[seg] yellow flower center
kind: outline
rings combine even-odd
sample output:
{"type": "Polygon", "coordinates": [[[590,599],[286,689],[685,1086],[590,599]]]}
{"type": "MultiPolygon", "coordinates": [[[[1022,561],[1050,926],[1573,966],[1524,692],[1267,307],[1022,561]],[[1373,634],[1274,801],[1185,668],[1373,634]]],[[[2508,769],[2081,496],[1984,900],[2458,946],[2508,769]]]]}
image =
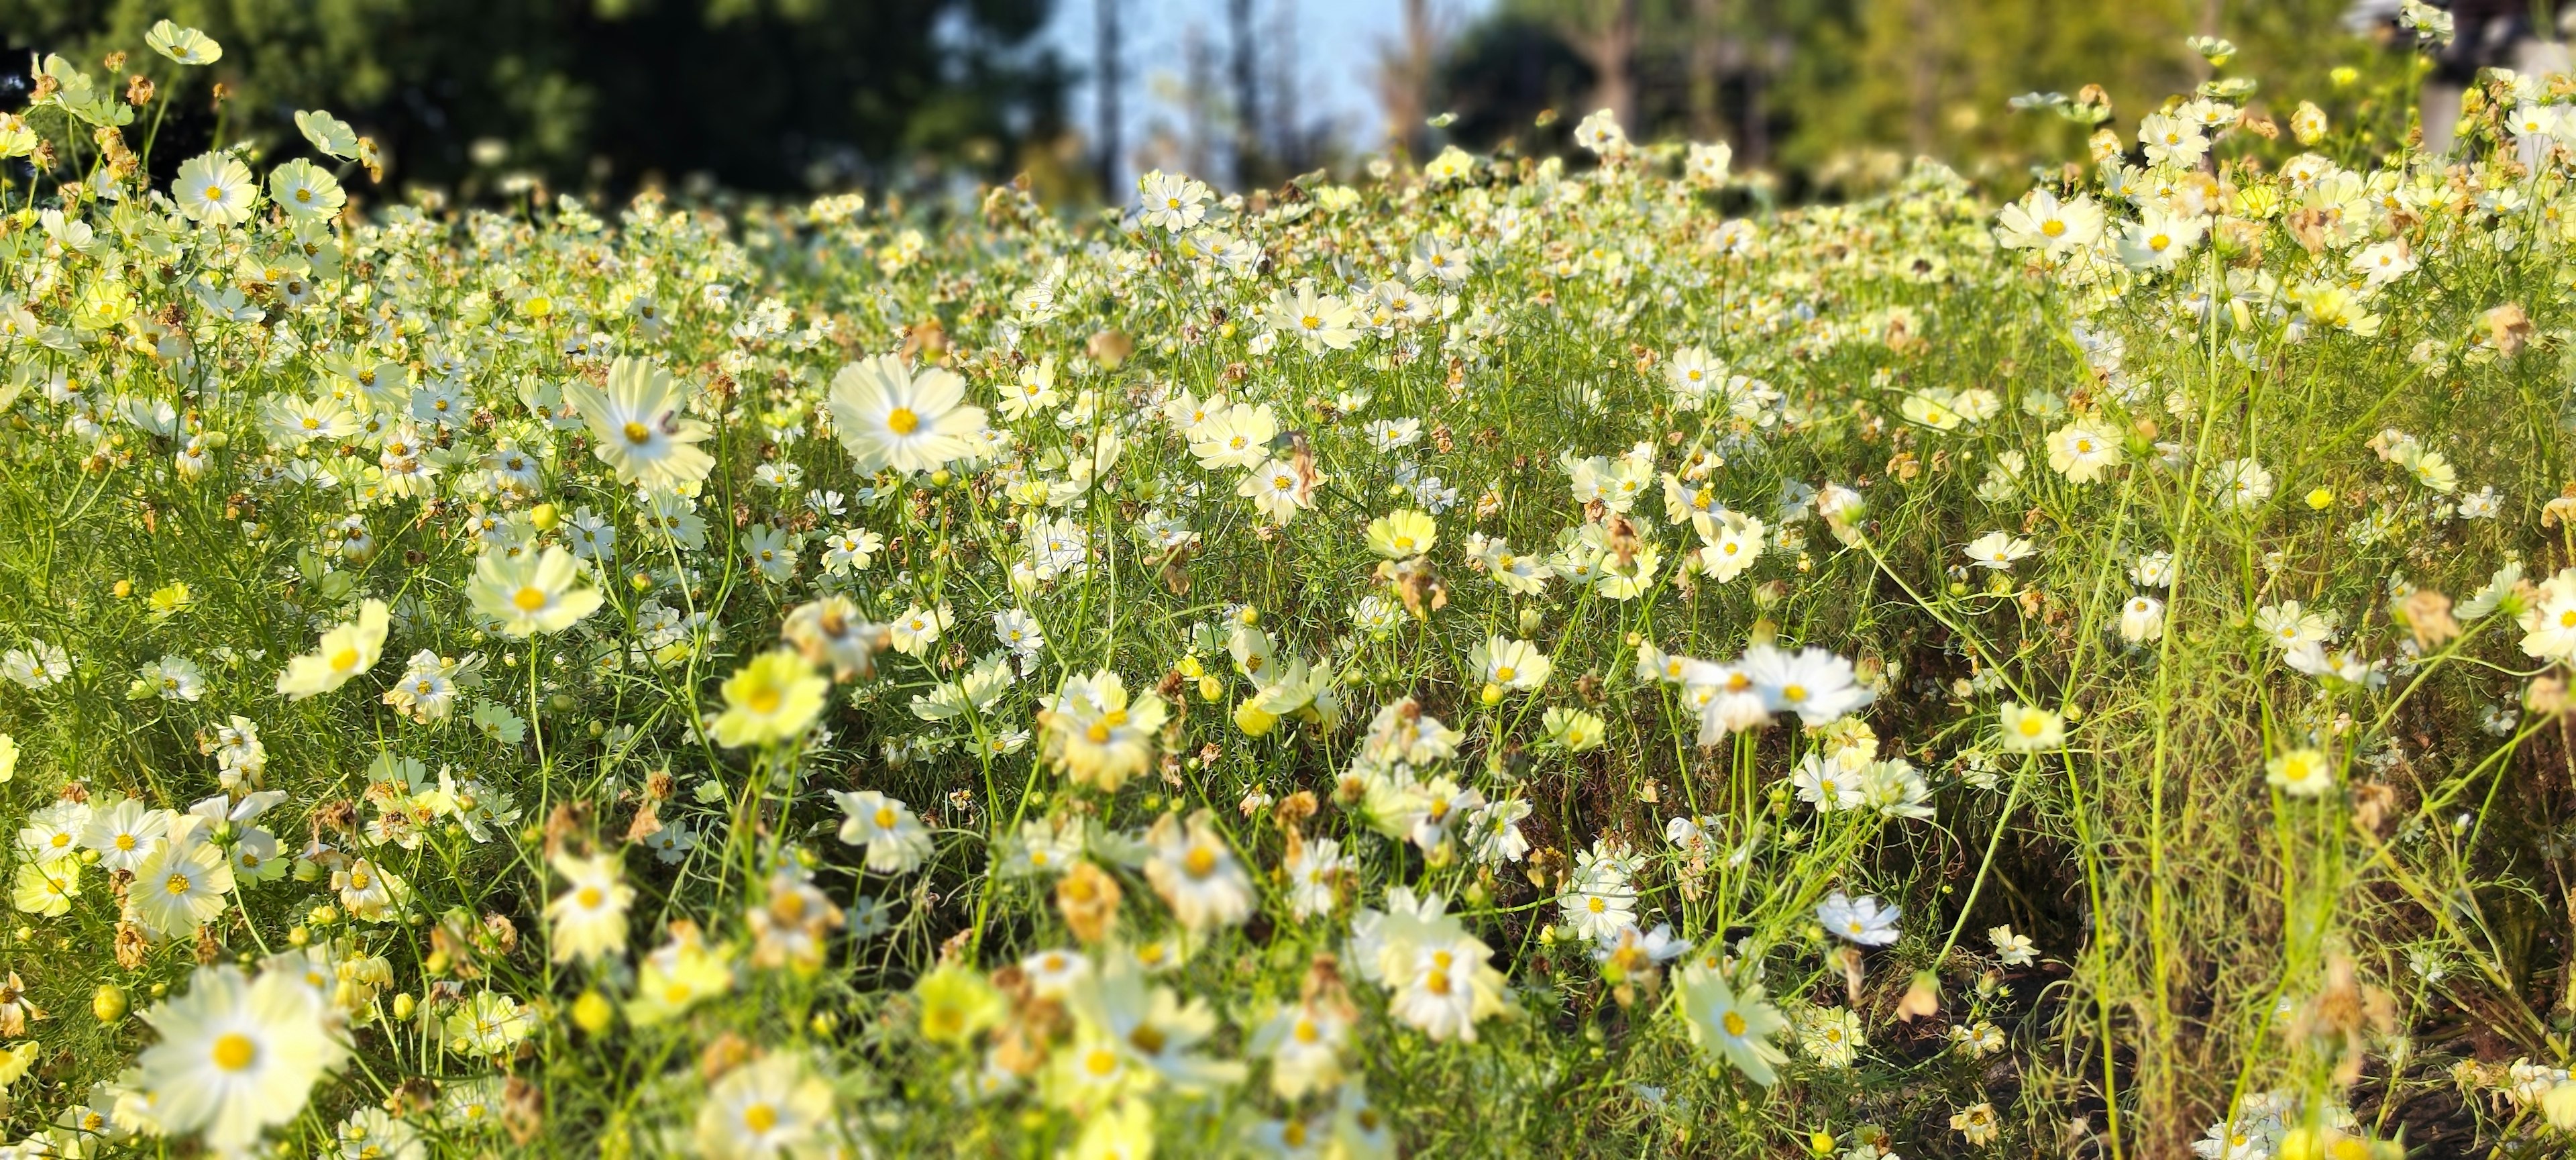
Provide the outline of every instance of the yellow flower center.
{"type": "Polygon", "coordinates": [[[337,651],[330,656],[329,661],[332,670],[344,672],[356,667],[360,658],[359,650],[353,647],[348,647],[337,651]]]}
{"type": "Polygon", "coordinates": [[[776,1127],[779,1117],[777,1110],[771,1105],[765,1102],[752,1104],[744,1110],[742,1118],[745,1127],[755,1134],[764,1134],[776,1127]]]}
{"type": "Polygon", "coordinates": [[[1139,1025],[1130,1032],[1129,1041],[1138,1051],[1148,1055],[1158,1054],[1167,1044],[1167,1035],[1149,1023],[1139,1025]]]}
{"type": "Polygon", "coordinates": [[[1747,1030],[1747,1024],[1740,1012],[1729,1010],[1723,1014],[1721,1021],[1725,1031],[1730,1037],[1743,1037],[1747,1030]]]}
{"type": "Polygon", "coordinates": [[[2040,230],[2046,237],[2055,238],[2062,236],[2068,230],[2066,225],[2061,219],[2050,219],[2041,225],[2040,230]]]}
{"type": "Polygon", "coordinates": [[[595,886],[584,886],[577,891],[575,897],[577,904],[584,909],[599,909],[605,901],[605,893],[595,886]]]}
{"type": "Polygon", "coordinates": [[[120,833],[114,838],[113,843],[120,851],[132,852],[136,847],[136,838],[131,833],[120,833]]]}
{"type": "Polygon", "coordinates": [[[891,829],[895,827],[899,816],[891,806],[881,806],[875,813],[873,819],[876,825],[881,829],[891,829]]]}
{"type": "Polygon", "coordinates": [[[1498,667],[1495,671],[1495,680],[1502,682],[1509,682],[1516,679],[1517,671],[1513,666],[1507,664],[1498,667]]]}
{"type": "Polygon", "coordinates": [[[1217,853],[1207,845],[1194,845],[1187,852],[1182,860],[1183,869],[1193,878],[1205,878],[1214,872],[1217,862],[1217,853]]]}
{"type": "Polygon", "coordinates": [[[1084,1066],[1095,1077],[1105,1078],[1115,1073],[1118,1062],[1116,1054],[1108,1048],[1095,1048],[1085,1056],[1084,1066]]]}
{"type": "Polygon", "coordinates": [[[512,604],[521,611],[527,613],[534,613],[546,607],[549,602],[547,594],[541,589],[532,585],[526,585],[519,588],[512,596],[512,604]]]}
{"type": "Polygon", "coordinates": [[[256,1061],[258,1054],[258,1045],[247,1036],[238,1032],[230,1032],[217,1038],[210,1055],[217,1067],[228,1072],[239,1072],[247,1069],[256,1061]]]}
{"type": "Polygon", "coordinates": [[[918,429],[921,419],[913,410],[903,407],[896,407],[889,412],[886,421],[887,428],[899,436],[908,436],[918,429]]]}
{"type": "Polygon", "coordinates": [[[2018,725],[2018,730],[2024,737],[2037,737],[2043,733],[2045,726],[2045,720],[2036,714],[2023,716],[2018,725]]]}
{"type": "Polygon", "coordinates": [[[622,432],[629,443],[639,445],[647,443],[650,439],[651,433],[650,428],[641,422],[630,421],[624,425],[622,432]]]}
{"type": "Polygon", "coordinates": [[[186,875],[173,873],[165,881],[165,888],[169,894],[176,896],[187,894],[191,888],[191,881],[186,875]]]}
{"type": "Polygon", "coordinates": [[[752,691],[746,699],[746,706],[755,713],[763,715],[773,714],[777,711],[783,699],[783,693],[778,687],[765,685],[752,691]]]}

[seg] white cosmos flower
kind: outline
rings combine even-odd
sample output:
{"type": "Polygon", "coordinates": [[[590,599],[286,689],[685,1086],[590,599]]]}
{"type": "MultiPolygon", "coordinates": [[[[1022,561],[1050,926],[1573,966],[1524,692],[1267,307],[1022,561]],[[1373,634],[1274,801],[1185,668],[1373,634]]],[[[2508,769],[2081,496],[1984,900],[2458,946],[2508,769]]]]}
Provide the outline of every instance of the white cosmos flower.
{"type": "Polygon", "coordinates": [[[1972,564],[1994,571],[2009,571],[2014,563],[2033,554],[2036,549],[2029,539],[2014,537],[2004,531],[1993,531],[1980,537],[1965,548],[1965,553],[1972,564]]]}
{"type": "Polygon", "coordinates": [[[181,166],[171,192],[182,213],[190,219],[209,225],[241,224],[251,219],[261,197],[249,169],[238,159],[225,153],[209,153],[192,159],[181,166]]]}
{"type": "Polygon", "coordinates": [[[969,454],[968,438],[987,423],[982,408],[964,404],[964,380],[950,371],[934,367],[913,370],[900,355],[887,354],[845,366],[835,376],[827,399],[836,432],[862,473],[869,474],[889,468],[902,473],[926,472],[969,454]]]}
{"type": "Polygon", "coordinates": [[[513,558],[495,551],[482,556],[466,592],[476,612],[495,621],[503,635],[523,638],[536,633],[561,632],[597,609],[605,599],[596,588],[577,584],[581,571],[573,556],[561,547],[549,546],[540,554],[523,553],[513,558]]]}
{"type": "Polygon", "coordinates": [[[1840,891],[1834,891],[1817,907],[1816,916],[1829,933],[1858,945],[1883,946],[1897,941],[1900,932],[1897,927],[1898,907],[1865,895],[1855,899],[1840,891]]]}
{"type": "Polygon", "coordinates": [[[176,1135],[198,1135],[213,1151],[226,1156],[248,1156],[265,1128],[294,1119],[303,1109],[313,1085],[347,1054],[321,993],[290,974],[265,972],[255,982],[228,965],[198,969],[186,992],[143,1015],[161,1041],[140,1053],[137,1083],[162,1131],[176,1135]]]}
{"type": "Polygon", "coordinates": [[[329,172],[305,159],[297,158],[284,163],[270,172],[269,185],[271,197],[292,216],[303,219],[326,219],[336,215],[346,204],[346,193],[329,172]]]}
{"type": "Polygon", "coordinates": [[[563,393],[592,432],[596,456],[616,470],[619,482],[665,491],[679,491],[704,481],[714,465],[713,458],[695,445],[711,434],[705,423],[683,416],[681,395],[668,371],[645,359],[621,356],[611,365],[605,391],[582,381],[569,385],[563,393]]]}
{"type": "Polygon", "coordinates": [[[389,608],[383,600],[370,599],[363,602],[358,620],[337,626],[323,634],[317,651],[292,658],[276,680],[276,690],[290,700],[300,700],[333,690],[377,664],[389,626],[389,608]]]}

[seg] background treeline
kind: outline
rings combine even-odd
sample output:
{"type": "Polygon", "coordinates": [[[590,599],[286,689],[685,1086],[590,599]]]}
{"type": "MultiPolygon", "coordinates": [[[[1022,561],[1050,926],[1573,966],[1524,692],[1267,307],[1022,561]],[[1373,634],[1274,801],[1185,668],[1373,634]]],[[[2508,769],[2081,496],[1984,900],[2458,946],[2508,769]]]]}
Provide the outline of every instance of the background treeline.
{"type": "MultiPolygon", "coordinates": [[[[558,187],[621,190],[649,181],[781,193],[848,187],[916,188],[1030,172],[1052,200],[1086,204],[1146,165],[1180,165],[1237,185],[1266,184],[1321,165],[1348,164],[1385,141],[1420,156],[1447,143],[1557,152],[1583,112],[1612,106],[1636,136],[1731,140],[1743,164],[1778,171],[1796,195],[1872,185],[1917,152],[1953,159],[1992,179],[2079,154],[2082,126],[2007,108],[2014,94],[2103,84],[2130,124],[2146,96],[2187,88],[2209,73],[2186,36],[2222,34],[2240,46],[2229,72],[2263,78],[2264,97],[2318,97],[2338,64],[2389,77],[2404,58],[2341,25],[2348,0],[2134,0],[2116,5],[2016,0],[1497,0],[1468,17],[1433,0],[1402,0],[1397,33],[1373,45],[1294,43],[1291,0],[1203,0],[1185,8],[1182,60],[1137,59],[1138,26],[1169,14],[1122,0],[0,0],[0,41],[16,59],[55,50],[96,71],[114,48],[131,49],[120,70],[170,79],[176,68],[139,49],[143,31],[162,16],[204,29],[227,47],[212,73],[230,95],[218,106],[196,91],[164,127],[157,169],[172,166],[219,133],[287,135],[295,108],[330,107],[383,144],[394,179],[488,196],[508,174],[541,177],[558,187]],[[1313,85],[1346,83],[1355,47],[1375,79],[1377,124],[1329,126],[1314,121],[1313,85]],[[1071,101],[1078,80],[1105,75],[1120,99],[1071,101]],[[1058,15],[1079,35],[1049,34],[1058,15]]],[[[0,84],[0,106],[21,107],[29,80],[17,67],[0,84]]]]}

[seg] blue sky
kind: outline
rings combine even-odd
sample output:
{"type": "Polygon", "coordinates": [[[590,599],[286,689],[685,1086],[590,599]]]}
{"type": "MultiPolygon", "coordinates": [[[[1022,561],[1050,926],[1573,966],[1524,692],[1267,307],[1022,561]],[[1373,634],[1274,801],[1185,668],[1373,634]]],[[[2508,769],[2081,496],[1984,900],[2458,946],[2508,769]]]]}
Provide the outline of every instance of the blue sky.
{"type": "MultiPolygon", "coordinates": [[[[1267,31],[1283,12],[1290,13],[1296,31],[1297,97],[1309,117],[1328,117],[1340,126],[1342,137],[1357,147],[1376,144],[1383,127],[1371,76],[1379,44],[1398,35],[1402,9],[1400,0],[1254,0],[1256,26],[1267,31]]],[[[1178,112],[1155,95],[1180,83],[1183,72],[1183,45],[1192,24],[1216,54],[1221,70],[1228,48],[1225,0],[1120,0],[1125,34],[1122,137],[1131,151],[1157,119],[1178,126],[1178,112]]],[[[1090,73],[1094,60],[1098,0],[1058,0],[1049,35],[1075,69],[1090,73]]],[[[1433,8],[1451,30],[1490,7],[1490,0],[1433,0],[1433,8]]],[[[1092,86],[1087,80],[1069,93],[1071,121],[1087,133],[1097,112],[1092,86]]]]}

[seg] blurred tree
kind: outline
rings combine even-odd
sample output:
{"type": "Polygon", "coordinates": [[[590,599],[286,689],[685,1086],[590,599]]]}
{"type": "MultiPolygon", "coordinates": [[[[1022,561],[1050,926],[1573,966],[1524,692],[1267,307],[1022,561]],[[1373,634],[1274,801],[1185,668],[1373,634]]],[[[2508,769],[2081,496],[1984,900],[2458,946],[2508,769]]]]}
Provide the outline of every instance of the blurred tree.
{"type": "Polygon", "coordinates": [[[110,51],[127,52],[124,69],[180,86],[153,165],[166,172],[221,131],[289,142],[296,108],[329,108],[381,143],[395,179],[473,188],[505,171],[537,173],[561,184],[616,186],[705,175],[730,188],[776,191],[901,180],[915,162],[1005,176],[1024,152],[1061,134],[1065,68],[1037,40],[1052,0],[0,0],[0,42],[15,54],[59,51],[95,74],[110,51]],[[226,46],[221,61],[188,77],[143,46],[143,31],[163,16],[202,29],[226,46]],[[223,82],[232,98],[220,115],[207,103],[207,81],[223,82]]]}
{"type": "Polygon", "coordinates": [[[1605,101],[1617,102],[1632,136],[1644,139],[1684,135],[1732,140],[1747,165],[1774,165],[1800,186],[1861,184],[1913,153],[1927,153],[1999,175],[2080,155],[2084,129],[2057,117],[2013,113],[2006,102],[2022,92],[2103,85],[2129,128],[2148,103],[2191,88],[2210,72],[2184,38],[2215,31],[2241,47],[2225,72],[2263,82],[2253,102],[2283,116],[2303,97],[2323,99],[2331,67],[2370,60],[2375,48],[2341,29],[2338,19],[2350,0],[2145,0],[2093,6],[2050,0],[1816,0],[1784,5],[1752,0],[1502,0],[1454,40],[1439,69],[1438,102],[1460,114],[1451,135],[1480,147],[1518,136],[1524,147],[1553,148],[1567,126],[1605,101]],[[1542,108],[1561,115],[1541,141],[1527,139],[1542,108]]]}

